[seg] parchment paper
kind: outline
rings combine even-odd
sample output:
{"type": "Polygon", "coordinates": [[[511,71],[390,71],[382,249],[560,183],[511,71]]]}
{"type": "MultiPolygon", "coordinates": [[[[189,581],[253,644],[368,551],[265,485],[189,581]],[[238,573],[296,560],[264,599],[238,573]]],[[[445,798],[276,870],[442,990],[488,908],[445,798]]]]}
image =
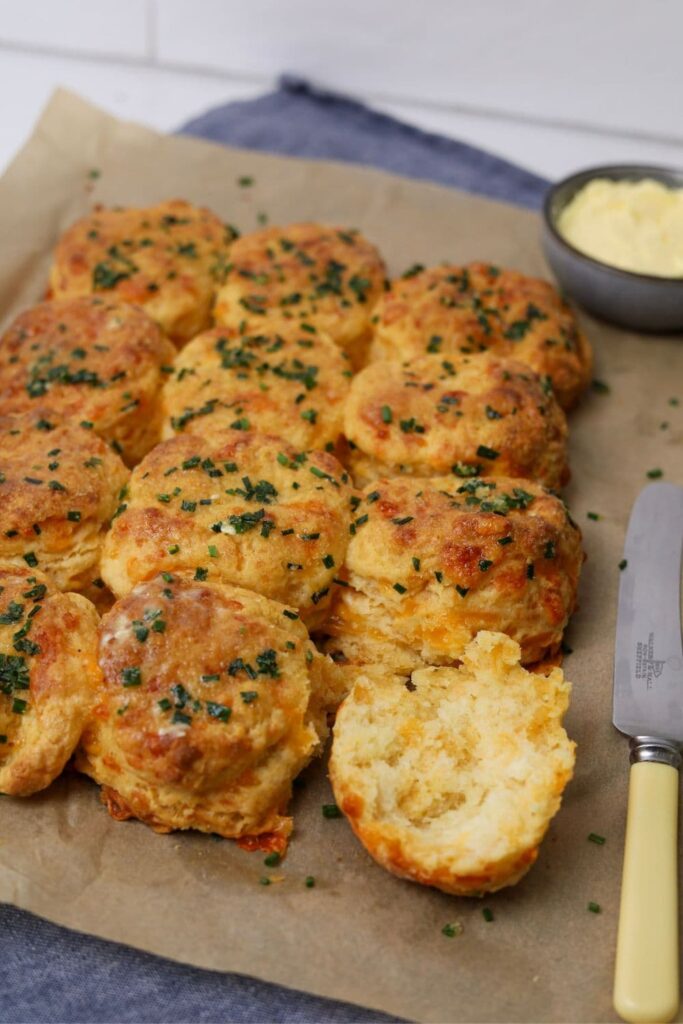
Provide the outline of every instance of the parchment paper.
{"type": "MultiPolygon", "coordinates": [[[[483,901],[496,915],[490,924],[482,918],[482,903],[457,899],[395,879],[371,862],[343,820],[323,820],[320,804],[332,800],[323,762],[309,769],[295,799],[295,835],[282,869],[268,873],[261,856],[199,834],[156,835],[138,822],[114,823],[99,802],[95,785],[73,774],[30,800],[0,800],[0,898],[67,926],[206,968],[235,971],[425,1021],[612,1021],[611,992],[628,774],[628,745],[611,726],[611,676],[618,569],[628,511],[650,468],[662,467],[666,479],[683,483],[683,339],[641,337],[585,320],[596,351],[596,376],[609,384],[610,394],[589,393],[570,421],[573,480],[567,494],[589,552],[581,588],[581,608],[568,631],[573,653],[564,664],[575,689],[566,728],[578,744],[578,769],[532,873],[519,886],[483,901]],[[450,939],[440,933],[445,922],[462,921],[464,934],[450,939]],[[280,874],[284,880],[266,887],[258,883],[263,874],[280,874]],[[607,837],[602,848],[586,840],[591,831],[607,837]],[[601,904],[601,914],[587,912],[588,900],[601,904]],[[304,887],[306,875],[316,876],[315,889],[304,887]]],[[[416,261],[489,259],[543,275],[548,273],[539,251],[537,216],[513,207],[351,166],[273,157],[155,133],[111,118],[71,94],[56,93],[30,140],[0,182],[0,314],[3,320],[42,295],[52,247],[60,231],[96,202],[142,205],[178,195],[209,206],[244,230],[254,229],[260,212],[276,223],[309,218],[358,227],[381,247],[394,274],[416,261]],[[237,178],[253,175],[253,188],[238,187],[237,178]]]]}

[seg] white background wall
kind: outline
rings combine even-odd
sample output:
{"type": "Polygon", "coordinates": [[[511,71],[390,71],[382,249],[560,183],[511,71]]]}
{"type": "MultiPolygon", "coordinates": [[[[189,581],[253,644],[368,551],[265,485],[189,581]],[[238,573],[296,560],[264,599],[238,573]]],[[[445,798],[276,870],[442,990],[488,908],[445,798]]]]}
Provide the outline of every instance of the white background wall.
{"type": "Polygon", "coordinates": [[[52,90],[61,83],[116,114],[168,130],[211,105],[259,94],[272,87],[279,73],[289,70],[361,98],[410,122],[476,143],[553,178],[590,163],[633,160],[683,165],[683,0],[356,0],[0,0],[0,78],[3,100],[0,166],[18,149],[52,90]]]}

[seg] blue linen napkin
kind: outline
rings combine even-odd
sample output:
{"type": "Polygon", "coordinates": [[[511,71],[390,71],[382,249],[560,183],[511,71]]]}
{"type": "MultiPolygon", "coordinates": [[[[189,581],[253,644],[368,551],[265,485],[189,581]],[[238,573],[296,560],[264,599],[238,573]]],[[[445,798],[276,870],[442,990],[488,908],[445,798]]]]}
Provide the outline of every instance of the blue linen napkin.
{"type": "MultiPolygon", "coordinates": [[[[393,1019],[377,1012],[313,996],[238,975],[201,970],[62,928],[13,907],[0,906],[0,1023],[5,1024],[113,1024],[117,1022],[211,1022],[312,1024],[316,1022],[379,1022],[393,1019]]],[[[230,103],[208,112],[182,126],[183,133],[237,146],[304,157],[327,158],[365,164],[411,177],[428,180],[532,208],[539,208],[548,183],[537,175],[470,145],[410,126],[342,96],[318,89],[297,78],[285,75],[276,91],[252,101],[230,103]]]]}
{"type": "Polygon", "coordinates": [[[281,79],[279,89],[255,100],[227,104],[209,111],[183,125],[182,133],[236,146],[294,156],[332,159],[368,165],[406,176],[430,181],[534,209],[539,209],[549,183],[545,179],[510,162],[468,144],[411,126],[346,97],[314,87],[301,79],[288,75],[281,79]]]}

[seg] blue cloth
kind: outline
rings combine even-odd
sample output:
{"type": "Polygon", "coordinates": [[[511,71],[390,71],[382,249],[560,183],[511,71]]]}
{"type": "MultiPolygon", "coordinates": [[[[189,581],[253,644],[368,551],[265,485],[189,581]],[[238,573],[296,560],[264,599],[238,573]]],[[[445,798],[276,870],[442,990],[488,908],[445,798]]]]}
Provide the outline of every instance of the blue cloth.
{"type": "MultiPolygon", "coordinates": [[[[292,1024],[389,1021],[384,1015],[236,975],[199,970],[59,927],[12,907],[0,906],[0,1023],[9,1024],[48,1024],[79,1022],[286,1022],[292,1024]]],[[[314,89],[300,80],[287,77],[277,91],[252,101],[228,104],[204,114],[181,128],[184,133],[243,147],[297,156],[327,158],[372,165],[389,171],[452,186],[533,208],[539,207],[547,181],[508,162],[463,143],[409,126],[344,97],[314,89]]]]}
{"type": "Polygon", "coordinates": [[[180,130],[184,133],[236,146],[301,157],[324,158],[365,164],[410,177],[427,180],[535,209],[540,208],[548,184],[546,180],[505,160],[462,142],[416,128],[340,95],[318,89],[297,78],[285,76],[278,90],[255,100],[228,104],[214,109],[189,122],[180,130]]]}

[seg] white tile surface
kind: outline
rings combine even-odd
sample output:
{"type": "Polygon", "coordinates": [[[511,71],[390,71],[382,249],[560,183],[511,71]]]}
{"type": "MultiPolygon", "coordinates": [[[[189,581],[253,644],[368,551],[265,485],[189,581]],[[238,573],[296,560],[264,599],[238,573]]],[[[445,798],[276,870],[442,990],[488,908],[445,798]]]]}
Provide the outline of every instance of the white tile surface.
{"type": "Polygon", "coordinates": [[[275,70],[291,70],[361,94],[408,99],[559,122],[597,126],[609,131],[636,132],[683,139],[683,120],[679,114],[683,82],[683,3],[678,0],[572,0],[568,4],[549,0],[412,0],[346,0],[342,3],[307,0],[156,0],[159,60],[244,74],[269,75],[275,70]]]}
{"type": "Polygon", "coordinates": [[[506,158],[550,179],[557,179],[579,169],[594,165],[613,163],[649,163],[683,167],[683,142],[669,143],[554,125],[541,125],[512,118],[478,115],[408,104],[377,101],[373,105],[377,108],[429,131],[452,136],[506,158]]]}
{"type": "Polygon", "coordinates": [[[0,42],[27,45],[77,52],[86,52],[135,58],[146,58],[152,44],[148,34],[150,8],[146,0],[0,0],[0,42]]]}
{"type": "Polygon", "coordinates": [[[172,130],[191,117],[205,109],[231,99],[235,100],[256,96],[267,87],[251,82],[223,80],[217,77],[194,74],[180,74],[157,68],[14,52],[0,49],[0,81],[5,83],[5,95],[12,98],[5,101],[0,136],[0,171],[28,137],[40,112],[55,88],[63,86],[79,93],[85,98],[120,117],[140,122],[161,130],[172,130]]]}

